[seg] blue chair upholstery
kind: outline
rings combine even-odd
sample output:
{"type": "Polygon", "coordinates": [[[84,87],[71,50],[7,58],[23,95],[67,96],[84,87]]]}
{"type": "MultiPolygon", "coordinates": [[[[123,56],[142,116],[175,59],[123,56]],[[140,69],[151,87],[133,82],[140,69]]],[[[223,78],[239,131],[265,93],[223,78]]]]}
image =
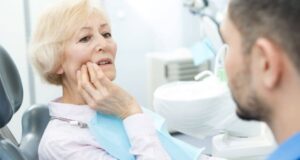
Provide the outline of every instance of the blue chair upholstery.
{"type": "Polygon", "coordinates": [[[50,119],[49,112],[47,105],[38,104],[40,105],[34,105],[28,108],[28,110],[23,114],[22,121],[22,137],[21,142],[19,147],[24,156],[28,159],[33,160],[38,160],[38,146],[44,131],[50,119]]]}
{"type": "Polygon", "coordinates": [[[0,46],[0,105],[1,103],[0,112],[0,128],[4,127],[10,120],[15,112],[18,110],[22,103],[23,97],[23,88],[21,83],[21,79],[19,75],[18,71],[12,60],[5,50],[0,46]]]}
{"type": "Polygon", "coordinates": [[[29,160],[31,159],[27,159],[23,156],[21,152],[17,147],[17,146],[12,143],[6,139],[5,139],[0,136],[0,160],[29,160]]]}
{"type": "Polygon", "coordinates": [[[48,109],[46,105],[34,105],[28,108],[26,112],[23,114],[22,121],[22,138],[20,144],[15,144],[13,139],[6,137],[11,137],[14,135],[6,136],[2,135],[1,133],[9,134],[10,132],[6,126],[9,122],[14,114],[18,111],[22,103],[23,97],[23,90],[20,76],[18,71],[14,63],[7,52],[0,46],[0,160],[38,160],[38,146],[43,133],[50,119],[48,109]]]}
{"type": "MultiPolygon", "coordinates": [[[[0,128],[4,128],[10,120],[15,112],[18,110],[22,103],[23,97],[23,90],[20,77],[18,72],[12,60],[5,50],[0,46],[0,128]]],[[[0,160],[21,160],[25,159],[16,145],[1,135],[0,138],[0,160]]]]}

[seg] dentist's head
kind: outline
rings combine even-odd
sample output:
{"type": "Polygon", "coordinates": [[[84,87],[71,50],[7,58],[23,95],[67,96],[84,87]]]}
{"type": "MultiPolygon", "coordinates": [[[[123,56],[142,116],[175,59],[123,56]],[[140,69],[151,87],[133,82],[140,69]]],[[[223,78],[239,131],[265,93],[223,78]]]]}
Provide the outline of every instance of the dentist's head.
{"type": "Polygon", "coordinates": [[[261,120],[266,121],[274,132],[278,141],[281,141],[295,133],[300,131],[299,119],[300,111],[300,53],[299,55],[300,47],[300,0],[231,0],[229,6],[227,15],[224,22],[221,27],[221,30],[224,41],[229,45],[229,50],[226,59],[226,69],[232,94],[238,106],[237,113],[242,119],[251,120],[261,120]]]}

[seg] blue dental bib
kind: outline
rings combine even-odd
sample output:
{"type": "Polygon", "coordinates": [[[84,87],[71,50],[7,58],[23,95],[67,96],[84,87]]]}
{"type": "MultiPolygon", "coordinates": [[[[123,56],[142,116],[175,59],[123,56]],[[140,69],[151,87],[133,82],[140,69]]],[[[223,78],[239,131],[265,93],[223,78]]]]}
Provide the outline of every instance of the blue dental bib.
{"type": "MultiPolygon", "coordinates": [[[[128,138],[121,119],[114,116],[101,113],[98,112],[95,117],[93,117],[89,125],[89,128],[91,132],[103,149],[111,155],[121,160],[135,160],[135,156],[129,153],[131,146],[128,138]]],[[[164,127],[165,120],[157,114],[147,109],[143,108],[144,113],[151,117],[154,121],[154,124],[159,138],[162,145],[172,159],[173,160],[197,160],[204,148],[199,149],[179,140],[172,137],[164,127]]]]}

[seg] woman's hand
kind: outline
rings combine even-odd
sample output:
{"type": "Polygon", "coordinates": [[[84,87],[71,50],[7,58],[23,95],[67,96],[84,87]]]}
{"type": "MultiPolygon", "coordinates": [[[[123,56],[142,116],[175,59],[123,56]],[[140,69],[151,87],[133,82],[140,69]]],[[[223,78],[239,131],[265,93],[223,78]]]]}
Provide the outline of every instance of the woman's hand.
{"type": "Polygon", "coordinates": [[[110,81],[105,75],[100,67],[94,63],[88,62],[87,65],[82,66],[80,71],[77,71],[78,88],[81,95],[89,106],[94,109],[107,114],[111,114],[119,117],[123,119],[131,115],[142,112],[141,109],[134,98],[121,88],[110,81]]]}

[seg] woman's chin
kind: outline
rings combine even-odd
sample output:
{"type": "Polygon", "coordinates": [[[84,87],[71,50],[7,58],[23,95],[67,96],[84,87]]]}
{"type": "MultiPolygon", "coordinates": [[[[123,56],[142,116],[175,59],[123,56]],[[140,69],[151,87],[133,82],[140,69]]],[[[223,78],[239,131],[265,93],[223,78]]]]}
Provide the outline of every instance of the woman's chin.
{"type": "Polygon", "coordinates": [[[116,75],[116,70],[114,65],[110,64],[109,65],[105,65],[101,66],[100,67],[107,78],[112,81],[115,79],[116,75]]]}
{"type": "Polygon", "coordinates": [[[116,75],[114,71],[105,71],[104,73],[107,78],[112,81],[115,79],[116,75]]]}

